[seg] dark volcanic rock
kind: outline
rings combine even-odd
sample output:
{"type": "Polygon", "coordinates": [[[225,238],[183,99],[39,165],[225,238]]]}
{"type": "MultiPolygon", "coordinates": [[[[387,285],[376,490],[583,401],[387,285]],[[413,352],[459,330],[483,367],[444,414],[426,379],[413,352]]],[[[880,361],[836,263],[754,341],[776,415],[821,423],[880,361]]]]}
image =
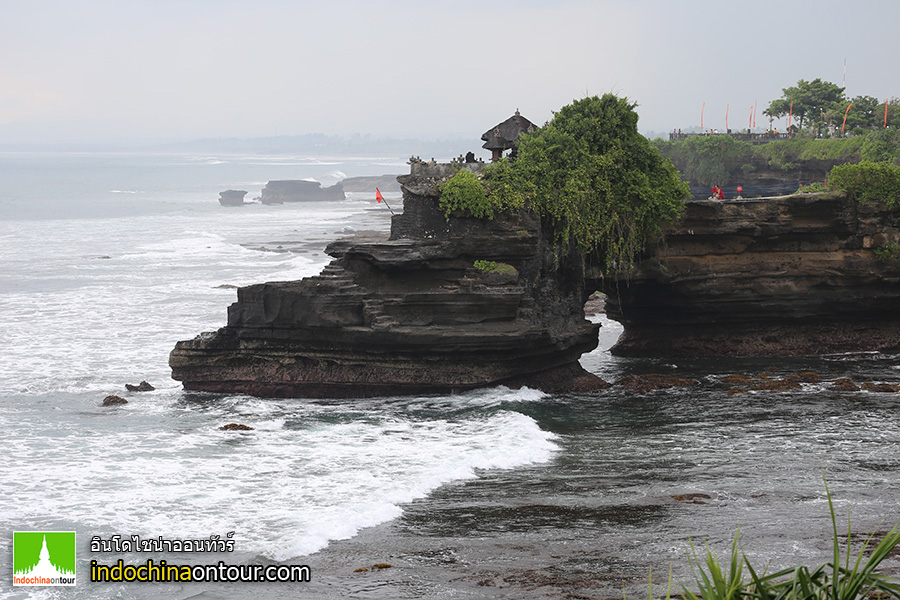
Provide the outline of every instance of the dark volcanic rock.
{"type": "Polygon", "coordinates": [[[269,181],[262,191],[260,201],[264,204],[281,204],[286,202],[333,201],[345,199],[343,187],[340,182],[330,187],[322,188],[320,183],[314,181],[298,180],[278,180],[269,181]]]}
{"type": "Polygon", "coordinates": [[[298,281],[261,283],[238,289],[238,301],[229,308],[227,327],[178,343],[169,358],[174,378],[183,382],[185,389],[245,393],[264,396],[343,397],[445,392],[502,383],[552,389],[596,389],[606,384],[583,370],[577,362],[581,354],[596,347],[598,326],[585,320],[582,257],[558,253],[539,219],[527,211],[506,214],[490,222],[460,216],[447,220],[437,207],[437,184],[445,174],[437,164],[434,171],[403,176],[404,213],[393,217],[390,239],[345,239],[332,243],[326,251],[336,259],[317,276],[298,281]],[[511,265],[516,275],[496,278],[472,268],[477,259],[511,265]]]}
{"type": "Polygon", "coordinates": [[[141,381],[139,385],[126,384],[125,386],[127,391],[135,392],[152,391],[156,389],[146,381],[141,381]]]}
{"type": "Polygon", "coordinates": [[[102,406],[112,406],[126,404],[129,402],[125,399],[116,395],[107,395],[102,402],[102,406]]]}
{"type": "Polygon", "coordinates": [[[900,260],[879,260],[872,250],[900,240],[897,220],[900,213],[881,204],[858,204],[847,198],[832,193],[750,201],[690,201],[683,217],[666,231],[665,243],[646,257],[629,281],[613,281],[588,273],[588,289],[601,289],[607,293],[607,316],[624,324],[624,333],[611,351],[626,356],[743,356],[814,355],[865,350],[889,351],[900,346],[900,260]]]}
{"type": "Polygon", "coordinates": [[[615,384],[625,390],[640,393],[645,393],[661,389],[666,389],[674,387],[688,387],[696,385],[693,381],[686,379],[667,375],[657,374],[646,374],[642,375],[630,374],[615,384]]]}
{"type": "Polygon", "coordinates": [[[229,423],[219,428],[220,430],[229,431],[249,431],[254,430],[254,428],[243,424],[235,423],[229,423]]]}

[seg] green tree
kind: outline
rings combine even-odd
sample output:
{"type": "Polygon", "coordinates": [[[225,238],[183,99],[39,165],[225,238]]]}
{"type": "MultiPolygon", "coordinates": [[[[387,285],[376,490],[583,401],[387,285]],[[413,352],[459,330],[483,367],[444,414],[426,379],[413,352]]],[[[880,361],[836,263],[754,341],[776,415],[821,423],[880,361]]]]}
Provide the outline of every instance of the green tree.
{"type": "Polygon", "coordinates": [[[578,100],[562,108],[546,126],[519,139],[516,160],[511,163],[494,165],[487,170],[485,177],[493,198],[502,189],[501,199],[505,205],[528,204],[549,221],[559,243],[575,245],[581,251],[599,256],[604,272],[626,272],[631,269],[643,248],[660,233],[662,224],[676,219],[684,208],[683,200],[689,196],[689,187],[681,180],[671,161],[662,157],[649,141],[638,133],[636,104],[612,94],[578,100]]]}
{"type": "Polygon", "coordinates": [[[769,117],[770,121],[770,128],[772,120],[786,116],[791,112],[791,104],[789,100],[782,98],[774,100],[770,103],[769,107],[764,110],[763,114],[769,117]]]}
{"type": "MultiPolygon", "coordinates": [[[[882,126],[884,114],[884,103],[878,99],[870,96],[858,96],[852,99],[852,106],[847,113],[846,130],[851,131],[858,128],[869,129],[882,126]]],[[[833,123],[837,126],[842,126],[844,114],[840,114],[840,119],[833,123]]]]}
{"type": "Polygon", "coordinates": [[[796,86],[783,88],[783,98],[772,102],[763,113],[772,116],[784,116],[790,111],[798,120],[799,130],[803,129],[804,120],[810,120],[817,125],[817,132],[820,127],[836,110],[839,105],[844,104],[844,88],[840,87],[835,84],[817,78],[812,81],[799,80],[796,86]]]}

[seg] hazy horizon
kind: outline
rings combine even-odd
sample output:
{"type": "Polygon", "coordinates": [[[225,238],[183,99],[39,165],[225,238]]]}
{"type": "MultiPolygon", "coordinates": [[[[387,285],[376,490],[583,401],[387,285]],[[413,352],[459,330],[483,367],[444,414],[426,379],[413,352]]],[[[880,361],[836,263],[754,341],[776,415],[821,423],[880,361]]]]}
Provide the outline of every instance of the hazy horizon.
{"type": "Polygon", "coordinates": [[[0,146],[27,144],[151,144],[193,140],[246,139],[313,134],[425,139],[473,139],[517,110],[539,125],[575,98],[612,92],[636,102],[644,134],[699,127],[703,103],[704,127],[724,130],[727,107],[731,129],[746,128],[755,102],[757,127],[765,127],[764,107],[800,79],[822,78],[843,85],[845,58],[847,96],[870,95],[883,100],[900,94],[900,81],[889,65],[900,52],[900,37],[892,32],[900,18],[900,4],[864,0],[851,6],[831,0],[816,3],[767,1],[724,5],[709,0],[609,2],[533,0],[461,1],[439,5],[394,0],[377,4],[342,0],[323,5],[283,0],[192,0],[90,0],[80,3],[42,0],[6,4],[0,34],[0,146]]]}

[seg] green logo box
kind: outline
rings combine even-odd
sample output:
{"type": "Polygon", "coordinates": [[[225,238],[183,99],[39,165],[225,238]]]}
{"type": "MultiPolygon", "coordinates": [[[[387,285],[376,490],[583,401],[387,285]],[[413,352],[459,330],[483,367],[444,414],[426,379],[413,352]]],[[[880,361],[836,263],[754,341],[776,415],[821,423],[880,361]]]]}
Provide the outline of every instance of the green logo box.
{"type": "Polygon", "coordinates": [[[13,532],[13,586],[74,586],[76,565],[76,532],[31,532],[13,532]]]}

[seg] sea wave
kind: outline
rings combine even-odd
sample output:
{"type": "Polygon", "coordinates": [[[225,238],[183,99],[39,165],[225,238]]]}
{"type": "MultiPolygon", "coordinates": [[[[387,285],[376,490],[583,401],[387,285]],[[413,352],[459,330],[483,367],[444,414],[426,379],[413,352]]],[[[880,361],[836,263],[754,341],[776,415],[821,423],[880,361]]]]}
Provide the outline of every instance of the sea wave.
{"type": "Polygon", "coordinates": [[[47,407],[24,402],[13,406],[0,420],[0,425],[27,423],[14,431],[8,444],[12,465],[4,471],[2,484],[17,487],[16,497],[0,501],[0,512],[22,525],[48,514],[64,515],[86,531],[196,538],[233,529],[239,550],[283,560],[317,551],[333,540],[349,538],[362,529],[400,516],[403,505],[449,482],[475,478],[482,469],[506,469],[549,460],[558,449],[554,434],[542,430],[532,418],[510,410],[460,419],[454,416],[424,420],[408,419],[391,410],[363,417],[340,406],[314,407],[294,401],[267,401],[241,396],[219,402],[215,397],[192,400],[174,392],[136,400],[113,412],[75,400],[56,419],[32,419],[30,415],[45,412],[47,407]],[[237,418],[256,428],[247,432],[222,432],[218,427],[237,418]],[[34,477],[35,465],[40,465],[40,478],[34,477]],[[162,413],[153,406],[164,405],[162,413]]]}

